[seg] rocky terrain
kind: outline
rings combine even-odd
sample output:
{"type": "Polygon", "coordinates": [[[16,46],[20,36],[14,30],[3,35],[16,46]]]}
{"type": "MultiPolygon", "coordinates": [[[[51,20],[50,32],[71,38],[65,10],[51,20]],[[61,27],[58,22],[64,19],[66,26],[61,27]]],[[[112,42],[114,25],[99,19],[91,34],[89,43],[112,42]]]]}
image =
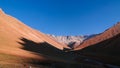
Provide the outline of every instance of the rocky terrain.
{"type": "Polygon", "coordinates": [[[73,49],[73,48],[78,46],[79,45],[84,41],[95,36],[96,35],[98,34],[89,35],[79,36],[58,36],[47,34],[49,36],[56,40],[58,42],[64,44],[69,46],[67,47],[69,47],[73,49]]]}
{"type": "Polygon", "coordinates": [[[64,44],[69,46],[69,47],[73,48],[73,46],[81,45],[79,44],[82,43],[83,41],[84,40],[88,37],[86,36],[61,36],[49,35],[49,36],[53,38],[57,41],[64,44]]]}

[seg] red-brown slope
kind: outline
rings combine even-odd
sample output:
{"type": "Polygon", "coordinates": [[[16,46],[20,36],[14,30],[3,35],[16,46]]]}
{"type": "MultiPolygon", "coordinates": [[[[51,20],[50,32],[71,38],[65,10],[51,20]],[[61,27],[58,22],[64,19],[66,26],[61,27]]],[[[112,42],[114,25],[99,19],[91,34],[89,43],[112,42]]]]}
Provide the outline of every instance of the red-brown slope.
{"type": "Polygon", "coordinates": [[[55,41],[44,34],[31,28],[19,21],[13,17],[10,16],[6,14],[0,9],[0,53],[2,53],[14,55],[20,56],[24,57],[35,58],[43,59],[45,57],[39,56],[38,56],[35,54],[29,51],[27,51],[20,48],[24,47],[17,42],[25,43],[19,39],[21,38],[25,38],[33,41],[39,43],[37,42],[41,43],[46,42],[50,44],[50,46],[52,46],[56,48],[57,49],[63,50],[63,48],[69,48],[65,45],[63,45],[55,41]]]}
{"type": "Polygon", "coordinates": [[[111,38],[120,33],[120,22],[117,23],[117,24],[107,30],[100,34],[96,36],[85,41],[80,45],[77,47],[75,47],[75,50],[79,50],[89,46],[92,45],[96,44],[107,39],[111,38]]]}

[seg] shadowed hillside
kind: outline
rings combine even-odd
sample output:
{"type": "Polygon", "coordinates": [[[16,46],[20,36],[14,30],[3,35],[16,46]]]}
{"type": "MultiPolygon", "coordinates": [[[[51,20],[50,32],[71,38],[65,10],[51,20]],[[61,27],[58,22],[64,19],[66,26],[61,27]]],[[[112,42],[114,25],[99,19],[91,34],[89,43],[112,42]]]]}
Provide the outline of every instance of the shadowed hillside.
{"type": "MultiPolygon", "coordinates": [[[[120,34],[117,34],[117,35],[113,37],[98,43],[93,45],[91,45],[87,47],[80,50],[75,51],[77,54],[86,56],[91,58],[97,60],[106,64],[111,64],[120,65],[120,57],[119,59],[120,55],[120,34]]],[[[76,59],[81,59],[79,57],[76,59]]]]}
{"type": "Polygon", "coordinates": [[[23,46],[22,49],[26,50],[38,55],[42,56],[47,59],[46,61],[42,61],[42,62],[38,60],[38,62],[27,62],[29,63],[36,64],[44,66],[48,66],[50,68],[72,68],[76,67],[79,68],[80,66],[76,61],[75,62],[73,58],[75,57],[73,53],[71,52],[65,52],[64,50],[60,50],[52,46],[46,42],[41,43],[37,43],[33,41],[29,40],[25,38],[21,38],[21,41],[23,42],[17,42],[23,46]]]}
{"type": "MultiPolygon", "coordinates": [[[[120,22],[119,22],[110,28],[106,30],[102,33],[94,37],[84,41],[82,44],[77,47],[76,47],[75,51],[76,50],[75,52],[79,54],[77,55],[83,55],[95,60],[99,61],[105,64],[111,64],[120,65],[119,62],[120,64],[120,58],[119,60],[120,54],[119,55],[120,50],[119,47],[120,49],[120,22]]],[[[80,59],[79,57],[76,59],[80,59]]]]}
{"type": "Polygon", "coordinates": [[[35,53],[38,54],[44,55],[46,57],[55,59],[56,57],[56,60],[62,61],[63,60],[68,60],[69,61],[70,60],[71,62],[71,58],[73,55],[69,53],[64,51],[65,50],[60,50],[54,47],[50,44],[46,42],[38,43],[35,42],[27,39],[25,38],[21,38],[22,42],[17,42],[19,43],[24,46],[23,47],[22,49],[30,51],[35,53]]]}
{"type": "MultiPolygon", "coordinates": [[[[120,22],[119,22],[110,28],[106,30],[98,35],[95,36],[89,39],[84,41],[84,42],[74,49],[75,50],[79,50],[83,48],[87,47],[91,45],[93,45],[105,40],[113,37],[120,33],[120,22]]],[[[98,27],[98,29],[99,29],[99,28],[98,27]]]]}
{"type": "Polygon", "coordinates": [[[92,65],[90,64],[82,63],[82,60],[80,63],[75,60],[76,55],[75,54],[74,52],[67,52],[63,50],[60,50],[56,48],[45,42],[41,43],[37,43],[33,41],[29,40],[25,38],[21,38],[22,42],[23,43],[19,42],[18,43],[24,46],[23,47],[22,49],[26,50],[38,55],[42,56],[47,59],[47,60],[43,62],[37,61],[39,62],[29,62],[27,63],[38,64],[43,66],[47,66],[51,68],[80,68],[81,66],[85,68],[89,68],[89,67],[93,68],[97,68],[95,67],[100,68],[105,68],[102,66],[92,65]]]}

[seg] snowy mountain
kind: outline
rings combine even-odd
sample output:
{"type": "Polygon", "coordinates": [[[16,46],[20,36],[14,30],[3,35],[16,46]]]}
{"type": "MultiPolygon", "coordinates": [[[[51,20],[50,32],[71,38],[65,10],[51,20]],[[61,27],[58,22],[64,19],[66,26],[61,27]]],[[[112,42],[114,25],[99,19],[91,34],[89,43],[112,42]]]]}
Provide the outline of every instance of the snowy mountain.
{"type": "Polygon", "coordinates": [[[88,39],[96,35],[96,34],[91,35],[87,35],[81,36],[83,35],[79,36],[81,35],[77,36],[57,36],[48,34],[48,36],[52,37],[52,38],[61,43],[67,45],[72,48],[73,48],[81,44],[83,41],[88,39]]]}

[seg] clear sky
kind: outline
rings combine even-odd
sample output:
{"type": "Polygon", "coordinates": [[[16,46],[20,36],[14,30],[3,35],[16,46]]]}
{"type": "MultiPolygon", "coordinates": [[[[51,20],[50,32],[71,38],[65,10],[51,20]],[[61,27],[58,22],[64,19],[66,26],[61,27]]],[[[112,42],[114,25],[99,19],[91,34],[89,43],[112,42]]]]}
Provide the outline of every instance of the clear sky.
{"type": "Polygon", "coordinates": [[[79,35],[94,34],[102,32],[113,25],[117,22],[120,21],[120,0],[0,0],[0,8],[2,8],[6,13],[15,17],[31,27],[40,31],[47,34],[62,35],[79,35]]]}

